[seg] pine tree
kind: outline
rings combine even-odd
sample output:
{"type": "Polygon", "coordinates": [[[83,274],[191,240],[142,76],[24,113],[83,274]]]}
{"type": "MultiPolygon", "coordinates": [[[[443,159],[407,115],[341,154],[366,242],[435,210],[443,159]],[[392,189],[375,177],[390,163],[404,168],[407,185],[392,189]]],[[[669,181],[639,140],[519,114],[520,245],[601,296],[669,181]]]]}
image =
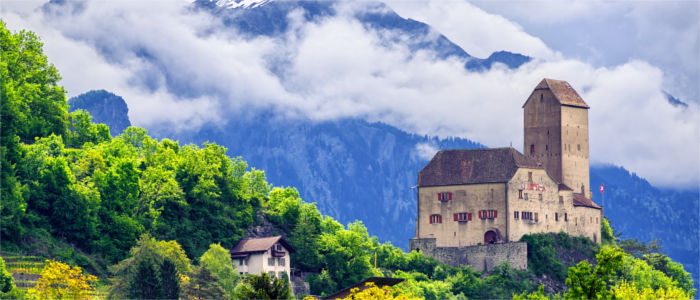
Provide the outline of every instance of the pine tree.
{"type": "Polygon", "coordinates": [[[165,299],[178,299],[180,294],[180,290],[179,277],[175,265],[172,261],[168,259],[164,259],[160,267],[160,278],[162,290],[162,294],[165,299]]]}

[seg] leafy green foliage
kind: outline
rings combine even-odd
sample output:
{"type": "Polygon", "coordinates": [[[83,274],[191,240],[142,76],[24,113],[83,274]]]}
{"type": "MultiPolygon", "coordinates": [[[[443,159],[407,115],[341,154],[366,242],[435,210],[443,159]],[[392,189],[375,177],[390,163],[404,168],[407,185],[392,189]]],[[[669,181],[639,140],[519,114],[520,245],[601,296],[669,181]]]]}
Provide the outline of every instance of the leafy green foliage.
{"type": "Polygon", "coordinates": [[[520,241],[527,242],[528,252],[528,269],[538,276],[545,274],[552,278],[562,281],[567,277],[567,268],[572,265],[565,265],[574,260],[593,259],[598,247],[595,243],[586,238],[578,237],[572,237],[563,232],[556,234],[547,233],[527,234],[522,236],[520,241]],[[583,254],[583,256],[574,257],[569,254],[575,254],[583,254]]]}
{"type": "Polygon", "coordinates": [[[219,244],[211,244],[209,249],[199,258],[200,266],[207,269],[217,276],[219,283],[229,296],[233,295],[234,290],[238,282],[239,278],[235,268],[233,267],[233,263],[229,251],[225,249],[219,244]]]}
{"type": "Polygon", "coordinates": [[[183,285],[182,294],[186,299],[223,299],[226,293],[219,283],[219,278],[206,268],[195,267],[191,278],[183,285]]]}
{"type": "Polygon", "coordinates": [[[601,221],[601,241],[603,245],[615,245],[616,243],[616,238],[614,234],[613,230],[607,217],[603,217],[601,221]]]}
{"type": "Polygon", "coordinates": [[[164,298],[173,293],[173,286],[178,282],[180,276],[186,276],[191,270],[190,261],[178,243],[174,241],[158,241],[147,235],[143,235],[138,241],[135,247],[130,250],[131,257],[125,259],[113,267],[112,271],[117,277],[110,293],[111,296],[121,298],[125,297],[130,298],[147,299],[164,298]]]}
{"type": "Polygon", "coordinates": [[[5,266],[5,262],[0,256],[0,292],[2,293],[6,293],[13,289],[14,287],[12,274],[7,271],[5,266]]]}
{"type": "Polygon", "coordinates": [[[287,278],[276,278],[278,277],[271,278],[267,273],[262,273],[259,275],[251,275],[246,282],[239,287],[236,296],[242,299],[287,299],[291,297],[291,291],[287,278]]]}

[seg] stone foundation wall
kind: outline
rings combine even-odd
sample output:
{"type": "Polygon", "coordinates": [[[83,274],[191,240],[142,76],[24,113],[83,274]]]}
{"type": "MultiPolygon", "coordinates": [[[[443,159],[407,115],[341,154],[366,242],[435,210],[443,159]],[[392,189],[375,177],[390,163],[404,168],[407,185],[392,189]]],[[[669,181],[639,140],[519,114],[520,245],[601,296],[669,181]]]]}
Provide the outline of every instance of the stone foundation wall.
{"type": "Polygon", "coordinates": [[[475,270],[480,272],[491,270],[496,266],[507,260],[512,268],[523,270],[527,268],[527,244],[523,242],[503,243],[461,247],[436,247],[436,242],[434,238],[426,238],[424,239],[411,239],[409,242],[409,249],[419,251],[426,255],[432,256],[442,263],[456,267],[463,265],[469,265],[475,270]]]}

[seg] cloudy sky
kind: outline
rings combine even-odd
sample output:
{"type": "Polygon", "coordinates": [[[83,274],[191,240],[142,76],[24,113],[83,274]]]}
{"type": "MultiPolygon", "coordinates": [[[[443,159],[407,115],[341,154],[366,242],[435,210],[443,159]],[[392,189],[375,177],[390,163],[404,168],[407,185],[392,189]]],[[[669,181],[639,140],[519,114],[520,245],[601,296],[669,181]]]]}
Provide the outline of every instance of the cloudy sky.
{"type": "Polygon", "coordinates": [[[401,32],[374,31],[365,27],[352,17],[354,11],[377,8],[367,2],[338,4],[338,15],[312,23],[303,22],[302,11],[293,11],[286,17],[291,23],[290,30],[276,37],[246,38],[207,15],[188,10],[189,1],[92,1],[41,10],[42,2],[3,0],[0,11],[10,30],[30,29],[42,37],[48,58],[59,68],[70,97],[92,89],[107,89],[127,99],[133,124],[141,126],[173,126],[185,131],[209,122],[224,124],[231,115],[239,111],[272,110],[285,117],[324,120],[352,117],[381,121],[418,134],[465,137],[493,147],[512,145],[522,149],[522,103],[543,77],[568,80],[591,107],[589,114],[592,163],[619,164],[662,187],[697,188],[700,177],[700,123],[698,114],[700,9],[697,1],[625,1],[609,2],[587,1],[413,1],[393,0],[385,2],[401,16],[425,22],[474,56],[486,57],[494,51],[507,50],[535,58],[515,71],[498,65],[486,72],[467,72],[459,59],[441,59],[429,51],[412,51],[403,45],[383,43],[387,35],[402,40],[401,32]],[[665,99],[664,90],[689,104],[687,108],[670,105],[665,99]]]}

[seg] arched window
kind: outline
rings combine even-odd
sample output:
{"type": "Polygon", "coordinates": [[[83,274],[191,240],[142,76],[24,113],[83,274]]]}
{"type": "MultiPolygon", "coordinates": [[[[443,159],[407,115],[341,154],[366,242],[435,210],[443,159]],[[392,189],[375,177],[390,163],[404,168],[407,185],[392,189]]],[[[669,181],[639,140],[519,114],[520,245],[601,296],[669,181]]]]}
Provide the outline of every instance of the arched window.
{"type": "Polygon", "coordinates": [[[530,154],[534,154],[535,150],[535,145],[533,144],[531,144],[530,149],[530,154]]]}

